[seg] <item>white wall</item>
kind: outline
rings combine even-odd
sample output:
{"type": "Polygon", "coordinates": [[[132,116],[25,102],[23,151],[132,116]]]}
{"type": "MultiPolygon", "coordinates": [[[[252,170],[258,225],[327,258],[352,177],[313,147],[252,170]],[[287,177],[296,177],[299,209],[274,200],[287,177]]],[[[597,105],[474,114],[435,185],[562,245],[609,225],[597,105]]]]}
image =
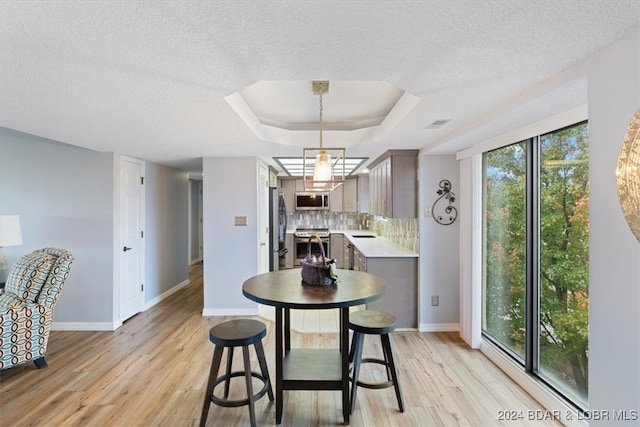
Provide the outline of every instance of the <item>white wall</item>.
{"type": "MultiPolygon", "coordinates": [[[[457,195],[459,191],[459,167],[454,155],[420,155],[419,160],[419,227],[420,237],[419,288],[419,327],[421,331],[458,331],[459,311],[459,220],[448,226],[438,224],[432,217],[426,218],[424,214],[425,208],[430,208],[439,196],[435,193],[439,190],[439,182],[444,178],[452,183],[452,192],[457,195]],[[439,306],[431,306],[431,298],[434,294],[439,297],[439,306]]],[[[448,201],[442,199],[437,206],[447,207],[448,201]]],[[[459,203],[457,199],[453,205],[459,212],[459,203]]]]}
{"type": "MultiPolygon", "coordinates": [[[[617,158],[629,121],[640,104],[640,31],[636,31],[632,36],[591,58],[588,74],[589,126],[590,136],[590,314],[589,369],[589,401],[591,410],[640,410],[640,244],[634,237],[627,225],[618,203],[615,174],[617,158]]],[[[591,421],[590,426],[619,425],[612,421],[591,421]]],[[[639,420],[623,425],[640,425],[639,420]]]]}
{"type": "Polygon", "coordinates": [[[203,179],[204,301],[203,315],[248,315],[257,313],[257,304],[242,296],[242,282],[258,273],[258,237],[257,226],[258,200],[257,159],[252,157],[230,157],[203,158],[203,179]],[[235,216],[247,216],[247,226],[234,226],[235,216]]]}
{"type": "Polygon", "coordinates": [[[61,247],[72,252],[75,258],[68,280],[57,304],[54,316],[54,324],[62,322],[112,324],[113,266],[113,154],[95,152],[0,127],[0,210],[2,214],[20,214],[24,245],[4,248],[10,266],[21,256],[34,250],[47,246],[61,247]]]}

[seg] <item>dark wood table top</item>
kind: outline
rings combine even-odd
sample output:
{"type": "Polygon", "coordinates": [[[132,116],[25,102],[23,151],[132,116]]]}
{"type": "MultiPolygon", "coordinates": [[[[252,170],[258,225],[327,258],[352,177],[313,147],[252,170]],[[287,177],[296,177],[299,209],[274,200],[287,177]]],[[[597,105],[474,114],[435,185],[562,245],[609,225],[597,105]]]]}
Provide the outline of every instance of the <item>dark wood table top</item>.
{"type": "Polygon", "coordinates": [[[384,279],[369,273],[351,270],[337,269],[338,283],[331,286],[313,286],[302,283],[300,267],[261,274],[250,278],[243,283],[242,291],[244,296],[259,303],[277,307],[295,309],[325,309],[346,307],[363,304],[381,296],[385,290],[384,279]]]}

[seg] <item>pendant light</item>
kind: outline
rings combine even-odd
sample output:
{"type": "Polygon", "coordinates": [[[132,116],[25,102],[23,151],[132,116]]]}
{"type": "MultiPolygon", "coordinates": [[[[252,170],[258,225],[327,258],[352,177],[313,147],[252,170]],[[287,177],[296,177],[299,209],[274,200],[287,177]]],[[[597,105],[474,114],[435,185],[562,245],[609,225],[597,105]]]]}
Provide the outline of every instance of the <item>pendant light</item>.
{"type": "Polygon", "coordinates": [[[303,148],[303,178],[305,191],[331,191],[343,183],[345,179],[345,148],[325,148],[323,145],[323,97],[328,91],[329,81],[312,81],[313,94],[319,96],[319,148],[303,148]],[[307,159],[313,159],[313,175],[308,177],[307,174],[307,159]],[[332,163],[332,153],[336,157],[332,163]]]}

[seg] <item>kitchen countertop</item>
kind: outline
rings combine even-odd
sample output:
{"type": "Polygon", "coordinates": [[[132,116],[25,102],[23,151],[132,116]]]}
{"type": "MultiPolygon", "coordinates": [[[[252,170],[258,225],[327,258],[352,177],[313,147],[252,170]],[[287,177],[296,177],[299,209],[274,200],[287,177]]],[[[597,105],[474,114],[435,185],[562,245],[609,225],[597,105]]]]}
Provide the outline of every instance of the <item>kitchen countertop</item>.
{"type": "Polygon", "coordinates": [[[418,253],[398,245],[383,237],[378,236],[374,232],[367,230],[331,230],[331,233],[341,233],[366,257],[419,257],[418,253]],[[356,235],[372,235],[377,237],[374,238],[358,238],[353,236],[356,235]]]}
{"type": "MultiPolygon", "coordinates": [[[[368,230],[338,230],[331,229],[329,233],[336,234],[342,234],[366,257],[419,257],[418,253],[404,247],[400,246],[385,238],[377,235],[372,231],[368,230]],[[362,238],[352,237],[355,235],[372,235],[376,238],[362,238]]],[[[296,229],[287,229],[286,234],[293,234],[296,229]]]]}

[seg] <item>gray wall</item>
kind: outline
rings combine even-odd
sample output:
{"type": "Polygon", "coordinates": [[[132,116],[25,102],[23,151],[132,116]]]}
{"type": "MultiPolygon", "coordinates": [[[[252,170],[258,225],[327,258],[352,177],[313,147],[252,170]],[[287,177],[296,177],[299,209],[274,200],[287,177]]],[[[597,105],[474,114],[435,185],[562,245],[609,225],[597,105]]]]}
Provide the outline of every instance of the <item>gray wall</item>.
{"type": "Polygon", "coordinates": [[[0,127],[0,213],[20,215],[24,245],[4,248],[9,264],[13,264],[21,255],[46,246],[56,246],[70,250],[76,257],[69,277],[56,308],[54,322],[93,323],[111,323],[113,310],[113,155],[87,150],[0,127]]]}
{"type": "MultiPolygon", "coordinates": [[[[459,319],[459,220],[448,226],[440,225],[431,217],[427,218],[424,214],[425,208],[431,208],[438,197],[439,183],[442,179],[448,179],[452,185],[452,192],[458,195],[460,187],[458,163],[454,155],[420,155],[419,160],[419,207],[420,259],[419,273],[420,289],[420,313],[419,317],[420,329],[426,331],[457,330],[459,319]],[[430,298],[436,294],[439,298],[439,306],[432,306],[430,298]]],[[[449,202],[443,199],[438,203],[438,207],[447,207],[449,202]]],[[[460,210],[459,200],[452,205],[460,210]]]]}
{"type": "Polygon", "coordinates": [[[189,229],[190,237],[190,264],[200,260],[200,241],[199,224],[201,211],[200,200],[200,192],[202,188],[202,181],[198,180],[190,180],[190,219],[189,223],[190,231],[189,229]]]}
{"type": "Polygon", "coordinates": [[[188,280],[188,244],[189,234],[188,201],[189,187],[188,172],[182,171],[162,165],[147,162],[145,172],[145,191],[146,207],[145,224],[146,279],[145,300],[149,302],[178,284],[188,280]]]}
{"type": "MultiPolygon", "coordinates": [[[[588,74],[588,87],[590,144],[590,306],[589,379],[589,402],[591,410],[640,410],[640,245],[629,229],[618,203],[615,172],[618,154],[628,125],[636,109],[640,107],[640,31],[635,31],[631,36],[591,58],[588,74]]],[[[618,425],[613,420],[603,421],[593,420],[588,425],[618,425]]],[[[640,419],[623,425],[640,425],[640,419]]]]}
{"type": "MultiPolygon", "coordinates": [[[[45,246],[58,246],[69,250],[75,255],[75,262],[55,310],[54,329],[109,330],[121,324],[114,313],[114,287],[119,285],[114,278],[114,245],[117,241],[117,234],[114,230],[114,173],[119,155],[92,151],[0,127],[0,214],[20,214],[24,244],[20,246],[3,248],[10,265],[24,254],[45,246]]],[[[146,280],[145,301],[158,301],[162,293],[187,280],[188,256],[188,180],[185,172],[148,162],[146,166],[146,280]]]]}
{"type": "Polygon", "coordinates": [[[204,315],[244,315],[257,313],[257,305],[242,295],[242,282],[258,273],[258,241],[257,216],[258,208],[257,159],[249,157],[243,158],[225,158],[217,157],[203,159],[203,206],[204,228],[203,232],[204,248],[204,315]],[[247,226],[234,226],[234,216],[247,216],[247,226]]]}

